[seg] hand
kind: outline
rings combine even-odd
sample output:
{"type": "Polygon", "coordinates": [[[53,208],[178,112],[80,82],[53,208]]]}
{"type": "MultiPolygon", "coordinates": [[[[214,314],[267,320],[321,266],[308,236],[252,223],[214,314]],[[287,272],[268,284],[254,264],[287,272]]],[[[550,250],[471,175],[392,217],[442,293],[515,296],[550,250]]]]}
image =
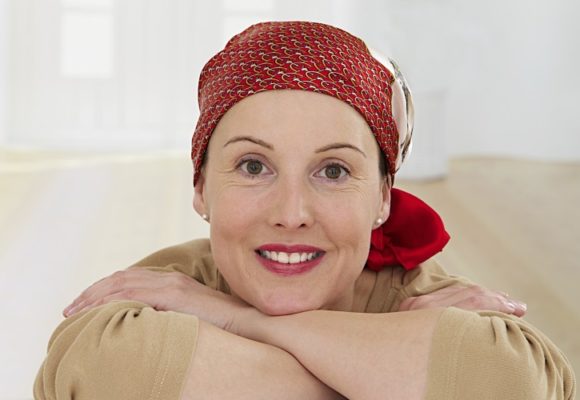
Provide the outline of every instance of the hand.
{"type": "Polygon", "coordinates": [[[398,311],[405,311],[441,307],[448,307],[452,306],[463,309],[470,310],[477,310],[496,311],[515,315],[521,318],[526,312],[527,308],[526,304],[511,298],[505,293],[487,289],[477,285],[467,286],[453,285],[425,295],[410,297],[402,301],[398,311]]]}
{"type": "Polygon", "coordinates": [[[141,268],[130,268],[125,270],[118,271],[109,276],[98,281],[84,291],[63,311],[63,315],[67,317],[82,311],[116,300],[131,300],[143,302],[160,311],[175,311],[195,315],[204,320],[223,329],[231,331],[238,328],[236,322],[239,314],[252,307],[243,301],[205,286],[194,279],[180,272],[156,272],[141,268]]]}

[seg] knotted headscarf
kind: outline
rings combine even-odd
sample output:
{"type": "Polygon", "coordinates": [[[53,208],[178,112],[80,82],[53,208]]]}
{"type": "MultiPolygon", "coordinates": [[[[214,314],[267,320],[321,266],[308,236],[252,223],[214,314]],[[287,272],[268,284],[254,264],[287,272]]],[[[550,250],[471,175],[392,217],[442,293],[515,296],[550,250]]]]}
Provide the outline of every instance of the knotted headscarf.
{"type": "MultiPolygon", "coordinates": [[[[405,126],[398,126],[393,114],[393,88],[401,81],[394,63],[390,64],[391,68],[376,59],[362,40],[341,29],[321,23],[296,21],[284,22],[279,21],[255,24],[233,37],[224,48],[206,63],[200,75],[198,91],[200,114],[192,140],[191,155],[194,167],[194,185],[197,181],[211,135],[220,119],[237,102],[253,94],[268,90],[290,89],[311,91],[333,96],[355,108],[367,122],[385,158],[389,175],[394,175],[404,158],[412,129],[406,121],[405,126]],[[408,136],[401,141],[402,133],[408,136]]],[[[411,269],[440,251],[449,239],[440,218],[429,206],[407,193],[393,188],[390,218],[382,225],[373,231],[367,267],[376,270],[395,264],[411,269]]]]}

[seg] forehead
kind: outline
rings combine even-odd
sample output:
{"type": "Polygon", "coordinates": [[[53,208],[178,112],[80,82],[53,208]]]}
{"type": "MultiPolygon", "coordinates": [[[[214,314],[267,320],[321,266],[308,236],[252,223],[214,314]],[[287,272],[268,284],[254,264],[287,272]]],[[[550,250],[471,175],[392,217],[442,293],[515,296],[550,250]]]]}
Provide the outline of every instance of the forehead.
{"type": "Polygon", "coordinates": [[[351,143],[366,147],[376,145],[374,137],[364,118],[352,107],[346,103],[331,96],[313,92],[300,90],[270,90],[252,95],[240,101],[224,114],[217,126],[211,140],[224,142],[235,135],[247,135],[260,136],[261,139],[275,141],[297,141],[307,139],[312,144],[324,144],[337,141],[351,143]]]}

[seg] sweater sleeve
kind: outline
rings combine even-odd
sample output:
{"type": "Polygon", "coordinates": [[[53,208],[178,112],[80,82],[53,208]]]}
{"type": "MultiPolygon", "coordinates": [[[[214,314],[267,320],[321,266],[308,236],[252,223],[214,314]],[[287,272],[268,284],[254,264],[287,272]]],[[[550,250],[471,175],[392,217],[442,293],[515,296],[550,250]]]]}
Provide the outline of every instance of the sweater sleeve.
{"type": "MultiPolygon", "coordinates": [[[[82,399],[179,399],[182,384],[195,349],[199,321],[197,317],[182,313],[157,311],[145,303],[130,301],[113,301],[101,306],[90,309],[67,318],[56,328],[49,341],[47,354],[34,382],[34,397],[39,400],[82,399]]],[[[220,285],[220,275],[214,267],[208,240],[201,239],[187,242],[160,250],[135,263],[130,268],[139,267],[161,272],[181,272],[215,289],[220,285]]]]}
{"type": "Polygon", "coordinates": [[[426,400],[446,399],[450,400],[469,399],[487,400],[504,399],[539,400],[574,400],[576,391],[574,373],[569,362],[565,356],[544,334],[521,318],[497,312],[487,311],[472,312],[449,306],[442,314],[434,333],[429,363],[426,400]]]}
{"type": "Polygon", "coordinates": [[[49,340],[47,355],[36,376],[33,391],[35,400],[74,400],[105,399],[144,400],[179,399],[196,344],[199,320],[194,316],[173,312],[157,311],[143,303],[132,301],[113,301],[101,306],[73,315],[59,325],[49,340]]]}
{"type": "MultiPolygon", "coordinates": [[[[521,318],[499,312],[485,311],[468,311],[449,306],[442,314],[436,326],[429,360],[428,381],[426,400],[453,400],[458,399],[494,400],[499,399],[532,400],[572,400],[575,396],[575,378],[570,362],[555,344],[538,329],[521,318]]],[[[372,312],[396,312],[401,302],[408,297],[425,295],[452,285],[470,286],[474,283],[468,279],[448,274],[441,265],[432,259],[424,263],[418,268],[409,271],[396,267],[382,271],[377,276],[369,304],[372,312]]]]}

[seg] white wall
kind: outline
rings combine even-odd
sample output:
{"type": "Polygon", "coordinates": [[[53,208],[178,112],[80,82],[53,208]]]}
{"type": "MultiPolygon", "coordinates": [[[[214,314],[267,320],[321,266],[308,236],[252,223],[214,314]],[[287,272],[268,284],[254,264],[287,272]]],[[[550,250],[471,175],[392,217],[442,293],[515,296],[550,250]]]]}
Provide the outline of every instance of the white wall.
{"type": "Polygon", "coordinates": [[[0,0],[0,145],[5,144],[7,133],[7,114],[8,110],[7,95],[8,91],[7,87],[8,83],[8,37],[9,31],[8,22],[9,24],[8,15],[8,2],[5,0],[0,0]]]}
{"type": "Polygon", "coordinates": [[[225,38],[253,22],[265,19],[310,19],[338,25],[365,39],[369,45],[391,56],[398,61],[416,96],[416,123],[414,152],[401,172],[426,177],[445,173],[447,155],[498,155],[556,160],[580,160],[580,117],[575,109],[580,85],[579,67],[580,25],[575,22],[580,14],[580,3],[572,0],[491,0],[484,2],[473,0],[371,0],[297,1],[267,0],[240,2],[226,0],[213,2],[182,0],[167,2],[151,0],[130,0],[114,3],[115,55],[114,74],[107,79],[73,79],[59,74],[61,0],[19,0],[13,2],[12,57],[16,66],[11,82],[10,102],[12,126],[6,140],[10,144],[83,148],[126,149],[186,146],[197,116],[195,84],[203,63],[224,44],[225,38]]]}
{"type": "MultiPolygon", "coordinates": [[[[186,0],[167,2],[148,0],[106,1],[12,0],[14,22],[12,56],[18,66],[13,72],[14,84],[10,95],[13,107],[12,124],[8,140],[11,145],[65,149],[132,150],[187,147],[189,136],[195,125],[196,105],[195,84],[203,62],[221,42],[222,23],[217,2],[193,2],[186,0]],[[95,30],[86,32],[88,50],[96,43],[104,54],[112,53],[112,64],[76,74],[66,73],[66,42],[76,46],[74,34],[69,36],[61,23],[65,18],[79,18],[93,24],[95,30]],[[112,44],[99,40],[110,35],[114,39],[112,44]],[[66,4],[80,4],[67,8],[66,4]]],[[[84,59],[74,60],[84,69],[103,60],[90,51],[81,48],[84,59]]],[[[76,29],[84,27],[76,23],[76,29]]]]}
{"type": "MultiPolygon", "coordinates": [[[[457,115],[449,115],[448,119],[454,122],[449,128],[448,133],[451,154],[494,154],[555,160],[580,160],[580,119],[577,111],[580,80],[578,73],[580,66],[580,30],[577,20],[580,15],[578,1],[519,1],[492,1],[490,5],[488,1],[477,10],[485,17],[465,19],[465,27],[471,24],[477,35],[471,42],[479,51],[470,50],[467,57],[462,58],[456,72],[459,81],[449,100],[449,112],[458,109],[457,115]],[[498,10],[501,6],[503,13],[492,13],[491,8],[498,10]]],[[[465,43],[462,50],[469,51],[469,43],[465,43]]]]}
{"type": "MultiPolygon", "coordinates": [[[[364,4],[376,10],[366,19],[364,10],[359,20],[380,28],[370,31],[371,40],[387,41],[406,72],[413,88],[418,93],[438,91],[445,106],[443,123],[447,150],[451,156],[473,155],[494,155],[553,160],[580,160],[580,117],[577,111],[580,86],[580,27],[577,22],[580,15],[580,3],[572,0],[491,0],[483,2],[472,0],[407,1],[403,0],[377,1],[364,4]]],[[[418,128],[416,144],[427,127],[418,128]]],[[[423,111],[419,106],[416,113],[420,116],[423,111]]]]}

